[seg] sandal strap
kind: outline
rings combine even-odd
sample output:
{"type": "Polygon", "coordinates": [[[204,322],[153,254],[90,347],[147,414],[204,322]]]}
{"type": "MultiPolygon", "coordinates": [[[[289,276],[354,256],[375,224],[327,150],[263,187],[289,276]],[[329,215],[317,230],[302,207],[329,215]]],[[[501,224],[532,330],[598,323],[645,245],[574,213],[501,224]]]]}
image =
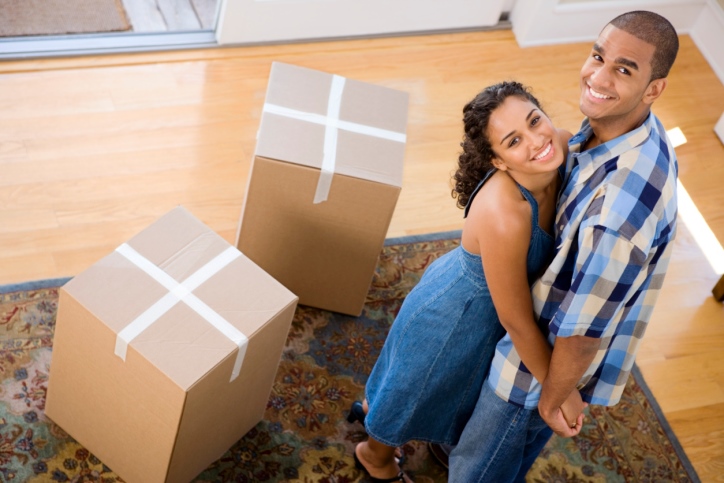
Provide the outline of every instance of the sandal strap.
{"type": "Polygon", "coordinates": [[[391,483],[400,482],[405,483],[405,475],[403,471],[400,471],[397,476],[391,478],[385,479],[378,478],[368,475],[367,479],[373,483],[391,483]]]}
{"type": "Polygon", "coordinates": [[[394,477],[385,479],[373,477],[369,472],[366,467],[362,464],[357,455],[355,450],[353,454],[354,459],[356,467],[362,471],[367,475],[367,479],[373,483],[386,483],[405,482],[405,474],[402,470],[394,477]]]}

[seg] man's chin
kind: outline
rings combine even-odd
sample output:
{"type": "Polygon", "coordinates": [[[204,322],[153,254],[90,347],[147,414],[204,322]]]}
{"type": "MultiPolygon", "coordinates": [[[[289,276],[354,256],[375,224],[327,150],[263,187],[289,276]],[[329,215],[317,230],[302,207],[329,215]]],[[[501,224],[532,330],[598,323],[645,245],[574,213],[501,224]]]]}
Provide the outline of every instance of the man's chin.
{"type": "Polygon", "coordinates": [[[596,109],[595,106],[592,106],[583,100],[579,101],[579,109],[584,116],[590,119],[596,119],[601,117],[601,113],[600,109],[596,109]]]}

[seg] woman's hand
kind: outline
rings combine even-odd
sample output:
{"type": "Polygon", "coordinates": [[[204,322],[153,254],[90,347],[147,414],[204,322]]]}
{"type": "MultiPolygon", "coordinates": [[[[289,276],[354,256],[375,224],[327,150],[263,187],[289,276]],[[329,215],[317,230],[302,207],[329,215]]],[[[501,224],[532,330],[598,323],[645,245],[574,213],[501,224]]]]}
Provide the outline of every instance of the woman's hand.
{"type": "Polygon", "coordinates": [[[574,389],[561,406],[553,411],[548,412],[539,407],[540,414],[543,419],[556,434],[562,437],[572,437],[577,435],[581,432],[584,416],[583,409],[589,405],[582,400],[579,392],[574,389]]]}
{"type": "Polygon", "coordinates": [[[579,432],[582,425],[583,410],[589,405],[582,400],[580,393],[576,390],[571,392],[571,393],[561,406],[561,410],[564,418],[571,428],[579,427],[579,432]],[[581,424],[578,423],[580,419],[581,424]]]}

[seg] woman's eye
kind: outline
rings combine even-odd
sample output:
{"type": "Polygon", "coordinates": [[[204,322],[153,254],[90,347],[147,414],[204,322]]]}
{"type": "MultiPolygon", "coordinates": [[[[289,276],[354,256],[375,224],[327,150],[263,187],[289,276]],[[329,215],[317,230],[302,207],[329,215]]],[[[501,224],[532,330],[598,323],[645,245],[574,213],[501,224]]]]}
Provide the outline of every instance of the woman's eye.
{"type": "Polygon", "coordinates": [[[538,117],[534,117],[531,121],[531,126],[534,126],[539,123],[540,119],[540,116],[536,116],[538,117]]]}
{"type": "Polygon", "coordinates": [[[509,144],[509,147],[512,147],[518,143],[519,139],[520,138],[514,137],[516,138],[512,138],[509,144]]]}

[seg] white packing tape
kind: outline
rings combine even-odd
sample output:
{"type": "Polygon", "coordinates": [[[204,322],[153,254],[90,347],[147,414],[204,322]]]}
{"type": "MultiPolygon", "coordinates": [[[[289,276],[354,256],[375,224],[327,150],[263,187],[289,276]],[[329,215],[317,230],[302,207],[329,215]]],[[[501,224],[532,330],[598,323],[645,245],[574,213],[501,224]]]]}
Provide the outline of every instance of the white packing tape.
{"type": "Polygon", "coordinates": [[[323,125],[331,124],[339,129],[385,139],[402,143],[406,143],[406,134],[384,129],[343,120],[331,121],[324,115],[301,111],[269,103],[265,103],[263,109],[264,112],[300,120],[316,124],[323,125]]]}
{"type": "Polygon", "coordinates": [[[339,116],[341,105],[341,101],[345,83],[345,78],[333,74],[328,103],[325,130],[325,135],[323,151],[323,159],[319,178],[314,198],[313,203],[317,204],[327,200],[336,164],[336,157],[338,130],[337,124],[339,120],[339,116]]]}
{"type": "Polygon", "coordinates": [[[118,333],[116,340],[115,354],[125,360],[129,343],[175,305],[180,302],[184,302],[229,339],[237,345],[238,351],[230,381],[234,380],[239,374],[248,344],[248,339],[245,335],[191,292],[235,259],[242,254],[232,246],[228,248],[180,283],[174,279],[127,244],[123,244],[115,250],[122,255],[170,291],[118,333]]]}
{"type": "Polygon", "coordinates": [[[297,110],[269,103],[264,104],[263,111],[269,113],[300,120],[325,126],[325,132],[322,165],[313,203],[317,204],[327,199],[335,170],[338,133],[339,129],[402,143],[406,143],[406,134],[351,122],[340,120],[339,116],[341,105],[341,101],[345,83],[345,77],[333,75],[326,116],[297,110]]]}

